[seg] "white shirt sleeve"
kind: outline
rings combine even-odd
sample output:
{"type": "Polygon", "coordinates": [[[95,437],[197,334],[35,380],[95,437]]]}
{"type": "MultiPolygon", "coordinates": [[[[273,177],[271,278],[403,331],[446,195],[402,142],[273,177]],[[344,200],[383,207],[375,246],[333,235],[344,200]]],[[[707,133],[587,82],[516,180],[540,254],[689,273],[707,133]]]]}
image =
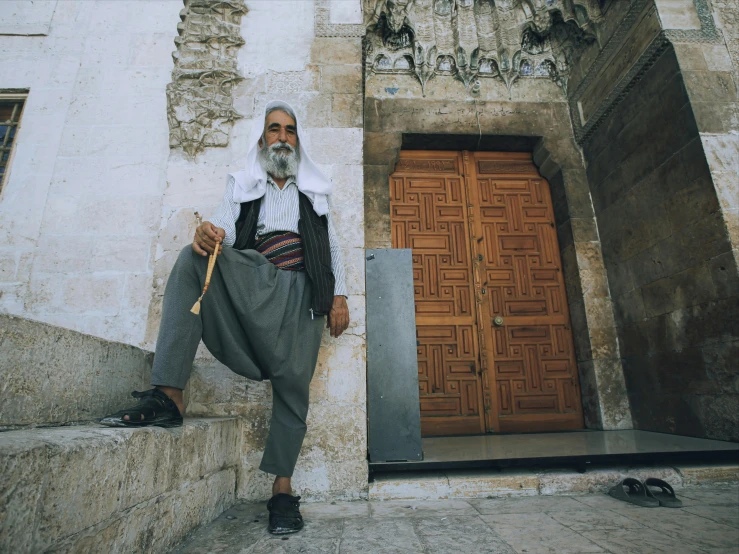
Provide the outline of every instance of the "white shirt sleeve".
{"type": "Polygon", "coordinates": [[[330,212],[326,214],[328,225],[328,231],[330,247],[332,269],[335,279],[335,283],[334,296],[348,296],[348,292],[346,284],[346,277],[341,248],[333,224],[330,212]]]}
{"type": "Polygon", "coordinates": [[[235,179],[229,175],[226,190],[222,201],[209,221],[214,225],[225,230],[225,237],[223,243],[224,246],[233,246],[236,239],[236,234],[235,223],[239,216],[241,207],[240,203],[234,202],[233,197],[235,185],[235,179]]]}

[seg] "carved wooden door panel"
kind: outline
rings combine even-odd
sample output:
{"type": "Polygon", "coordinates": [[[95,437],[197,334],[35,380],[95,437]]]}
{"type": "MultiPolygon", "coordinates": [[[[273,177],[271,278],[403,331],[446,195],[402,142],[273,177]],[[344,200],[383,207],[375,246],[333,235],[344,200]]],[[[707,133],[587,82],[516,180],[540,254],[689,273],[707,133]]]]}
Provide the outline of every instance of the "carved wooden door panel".
{"type": "Polygon", "coordinates": [[[470,202],[481,260],[480,265],[485,293],[483,325],[489,335],[488,360],[493,369],[490,373],[497,418],[489,417],[487,422],[499,432],[561,430],[582,428],[582,412],[576,362],[549,185],[539,174],[528,153],[474,153],[469,156],[473,161],[470,173],[474,176],[470,202]]]}
{"type": "Polygon", "coordinates": [[[413,256],[422,436],[470,434],[494,432],[560,430],[582,428],[582,413],[571,332],[549,186],[536,169],[529,154],[403,151],[390,181],[392,244],[394,248],[412,248],[413,256]]]}
{"type": "Polygon", "coordinates": [[[417,332],[422,434],[426,436],[448,434],[472,434],[485,432],[482,404],[479,353],[473,290],[465,184],[461,172],[461,155],[456,152],[403,152],[390,181],[392,236],[393,248],[412,248],[417,332]]]}

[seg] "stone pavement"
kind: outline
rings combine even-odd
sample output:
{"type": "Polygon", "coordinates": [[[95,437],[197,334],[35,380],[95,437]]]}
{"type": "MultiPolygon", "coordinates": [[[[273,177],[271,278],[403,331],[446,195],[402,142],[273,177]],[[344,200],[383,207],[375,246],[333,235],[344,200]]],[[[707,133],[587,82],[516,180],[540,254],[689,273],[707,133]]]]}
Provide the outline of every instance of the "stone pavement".
{"type": "Polygon", "coordinates": [[[223,513],[217,520],[203,528],[177,549],[172,554],[269,554],[286,553],[397,554],[578,553],[739,553],[739,486],[685,488],[677,491],[685,506],[681,509],[642,508],[618,501],[602,494],[579,496],[540,496],[515,498],[426,501],[369,501],[304,504],[302,510],[307,523],[304,531],[286,538],[273,537],[266,533],[266,510],[263,504],[240,504],[223,513]]]}

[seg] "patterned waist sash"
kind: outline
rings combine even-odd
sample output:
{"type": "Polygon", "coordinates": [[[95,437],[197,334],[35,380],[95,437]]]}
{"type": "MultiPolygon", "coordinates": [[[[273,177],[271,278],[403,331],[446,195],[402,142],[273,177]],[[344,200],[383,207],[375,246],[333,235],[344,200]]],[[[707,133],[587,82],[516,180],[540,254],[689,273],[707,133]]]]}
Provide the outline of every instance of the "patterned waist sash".
{"type": "Polygon", "coordinates": [[[298,271],[305,271],[302,239],[300,235],[290,232],[278,231],[258,237],[256,242],[255,249],[262,254],[272,263],[280,269],[298,271]]]}

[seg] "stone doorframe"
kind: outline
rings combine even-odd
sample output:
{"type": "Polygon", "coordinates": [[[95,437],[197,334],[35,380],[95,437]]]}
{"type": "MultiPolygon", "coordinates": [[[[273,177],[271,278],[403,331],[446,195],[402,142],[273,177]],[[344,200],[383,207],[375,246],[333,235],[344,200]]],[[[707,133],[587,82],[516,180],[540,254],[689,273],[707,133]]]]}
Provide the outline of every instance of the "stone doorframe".
{"type": "Polygon", "coordinates": [[[480,145],[480,150],[492,150],[490,144],[528,145],[538,170],[550,184],[580,378],[585,424],[590,429],[632,429],[632,421],[620,357],[612,303],[582,154],[574,141],[567,108],[564,104],[530,117],[531,111],[506,115],[505,137],[475,136],[444,134],[463,128],[477,131],[478,125],[476,110],[484,109],[484,103],[475,104],[468,122],[456,111],[453,126],[440,115],[439,106],[448,102],[416,100],[415,106],[426,106],[425,113],[431,117],[419,116],[419,109],[409,110],[402,100],[366,98],[365,105],[364,177],[365,181],[365,248],[391,248],[389,177],[394,170],[401,148],[418,143],[419,133],[434,134],[437,149],[458,150],[475,148],[454,148],[454,144],[480,145]],[[554,129],[563,129],[565,120],[568,138],[554,136],[554,129]]]}

